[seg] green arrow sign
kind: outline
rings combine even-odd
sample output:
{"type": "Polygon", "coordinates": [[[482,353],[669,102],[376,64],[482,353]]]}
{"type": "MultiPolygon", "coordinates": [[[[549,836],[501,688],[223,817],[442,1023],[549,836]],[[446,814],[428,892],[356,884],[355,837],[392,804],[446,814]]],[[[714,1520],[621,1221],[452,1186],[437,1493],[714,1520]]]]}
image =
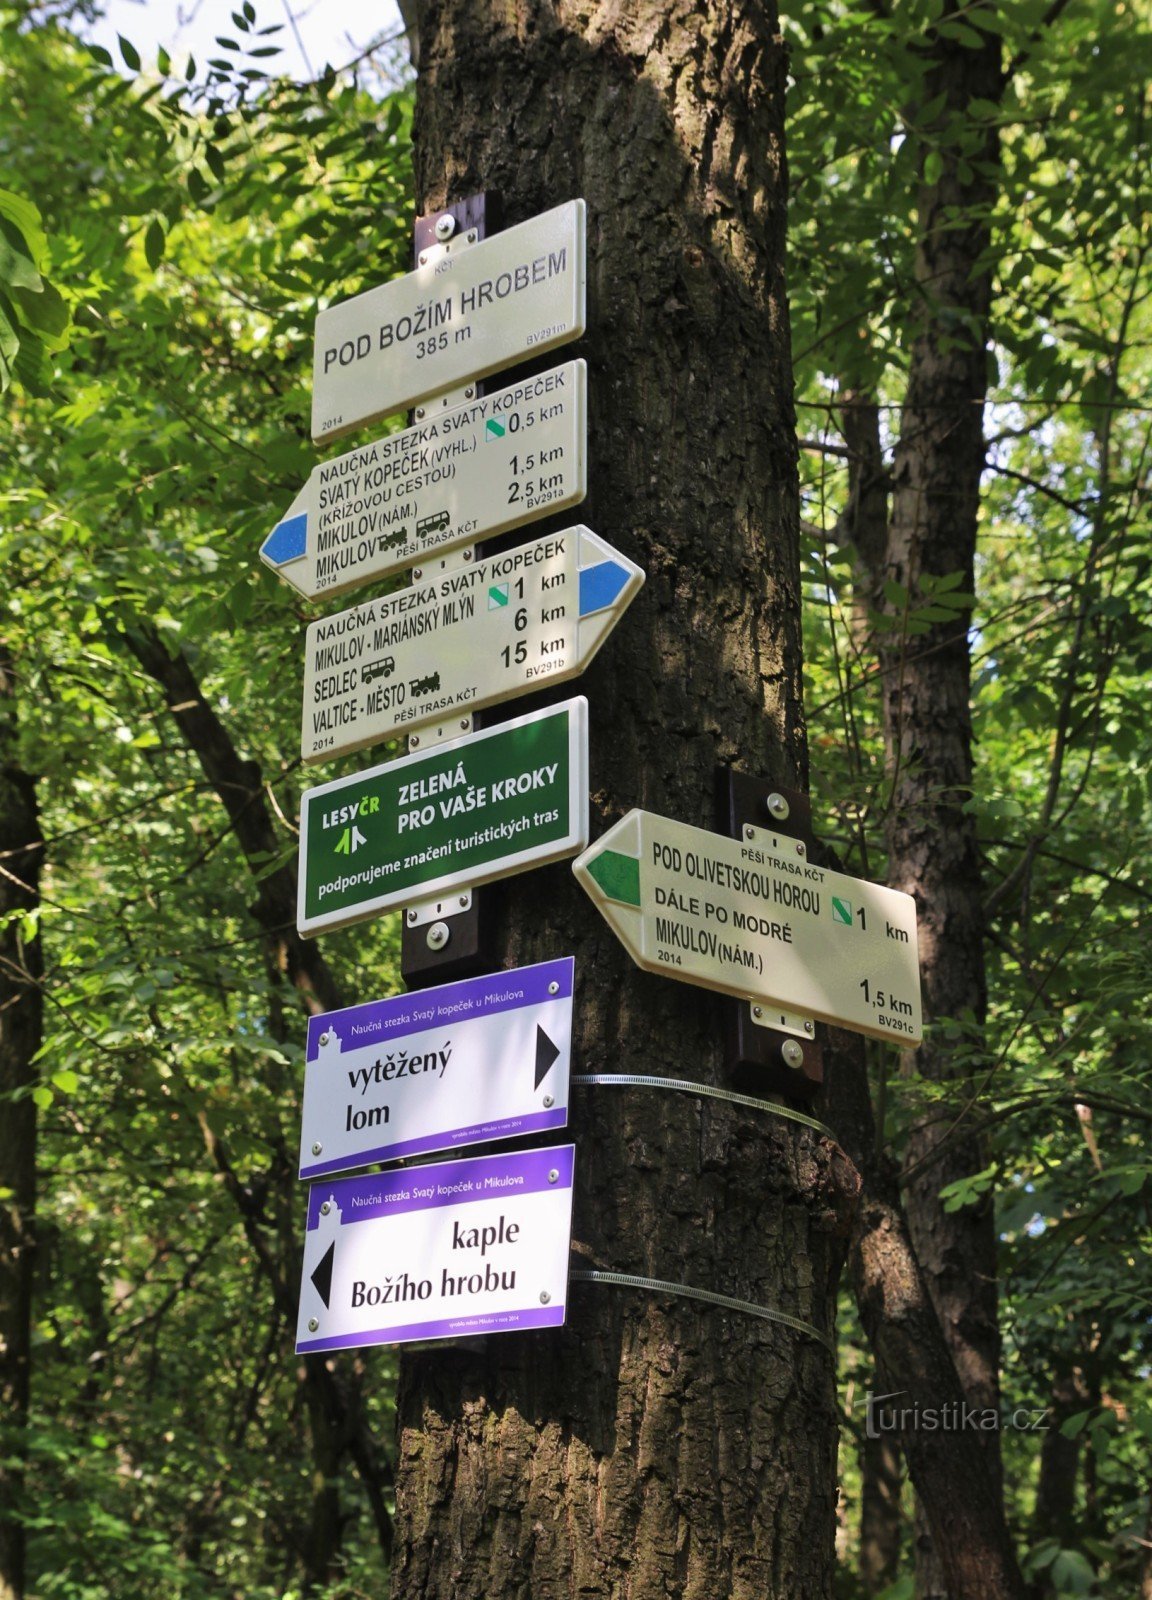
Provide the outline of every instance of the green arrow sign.
{"type": "Polygon", "coordinates": [[[578,698],[310,790],[302,796],[298,923],[302,936],[342,927],[407,903],[458,888],[471,887],[575,854],[586,845],[588,831],[587,700],[578,698]]]}

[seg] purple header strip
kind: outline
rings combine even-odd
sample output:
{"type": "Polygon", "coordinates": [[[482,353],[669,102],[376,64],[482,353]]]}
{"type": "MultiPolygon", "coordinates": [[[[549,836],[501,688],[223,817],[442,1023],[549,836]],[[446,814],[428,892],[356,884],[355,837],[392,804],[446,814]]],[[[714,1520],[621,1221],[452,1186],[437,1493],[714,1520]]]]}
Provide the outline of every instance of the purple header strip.
{"type": "Polygon", "coordinates": [[[390,1161],[436,1150],[523,1136],[566,1126],[567,1120],[567,1106],[548,1111],[528,1114],[392,1143],[325,1162],[321,1161],[302,1167],[299,1175],[301,1179],[315,1178],[329,1173],[378,1162],[390,1161]]]}
{"type": "Polygon", "coordinates": [[[295,1348],[298,1353],[407,1342],[440,1338],[479,1336],[563,1325],[567,1308],[561,1304],[432,1321],[333,1336],[329,1338],[319,1337],[298,1341],[295,1348]]]}
{"type": "Polygon", "coordinates": [[[320,1034],[331,1029],[338,1036],[342,1051],[369,1046],[381,1040],[393,1040],[476,1016],[486,1016],[573,995],[574,958],[567,957],[324,1013],[309,1018],[306,1060],[318,1059],[320,1034]],[[549,994],[549,985],[555,981],[559,986],[555,994],[549,994]],[[425,1013],[417,1021],[414,1012],[425,1013]]]}
{"type": "Polygon", "coordinates": [[[573,1179],[575,1145],[565,1145],[523,1152],[428,1164],[416,1168],[314,1184],[310,1189],[307,1227],[310,1232],[320,1224],[320,1205],[330,1199],[341,1210],[341,1226],[411,1211],[438,1208],[570,1187],[573,1179]],[[551,1183],[548,1174],[555,1169],[559,1176],[551,1183]],[[416,1189],[433,1191],[416,1195],[416,1189]]]}

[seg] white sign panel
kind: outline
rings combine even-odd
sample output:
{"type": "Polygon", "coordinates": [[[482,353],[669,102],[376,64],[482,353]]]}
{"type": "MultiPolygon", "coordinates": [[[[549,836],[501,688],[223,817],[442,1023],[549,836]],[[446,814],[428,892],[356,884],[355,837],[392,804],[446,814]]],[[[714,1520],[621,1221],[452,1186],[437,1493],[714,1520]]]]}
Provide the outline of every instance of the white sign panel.
{"type": "Polygon", "coordinates": [[[356,427],[579,338],[585,327],[585,205],[576,199],[469,247],[465,235],[426,252],[426,263],[413,272],[320,312],[315,325],[312,436],[316,443],[341,436],[356,427]]]}
{"type": "Polygon", "coordinates": [[[400,591],[312,623],[307,629],[301,746],[305,762],[327,759],[412,731],[441,723],[582,674],[644,582],[643,571],[584,526],[575,526],[469,565],[462,565],[400,591]]]}
{"type": "Polygon", "coordinates": [[[586,494],[586,363],[578,360],[506,387],[495,394],[442,410],[413,427],[372,442],[318,466],[260,548],[261,560],[306,598],[337,595],[426,559],[578,504],[586,494]]]}
{"type": "Polygon", "coordinates": [[[569,1263],[574,1145],[425,1165],[410,1169],[314,1184],[310,1190],[296,1349],[299,1353],[352,1347],[521,1331],[561,1325],[565,1319],[569,1263]]]}
{"type": "Polygon", "coordinates": [[[574,960],[563,958],[314,1016],[309,1020],[299,1177],[311,1178],[357,1166],[562,1128],[567,1122],[574,960]]]}
{"type": "Polygon", "coordinates": [[[576,876],[635,961],[646,970],[754,1001],[761,1001],[886,1040],[910,1044],[919,1041],[922,1027],[915,902],[907,894],[809,864],[795,842],[764,829],[747,829],[744,840],[731,839],[647,812],[633,809],[572,864],[576,876]]]}

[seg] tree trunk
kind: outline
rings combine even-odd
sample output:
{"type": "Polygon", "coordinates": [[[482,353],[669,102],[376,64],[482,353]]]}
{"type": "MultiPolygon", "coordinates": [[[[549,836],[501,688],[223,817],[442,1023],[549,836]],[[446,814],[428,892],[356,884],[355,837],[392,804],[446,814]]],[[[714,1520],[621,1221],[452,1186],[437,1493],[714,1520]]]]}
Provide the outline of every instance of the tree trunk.
{"type": "Polygon", "coordinates": [[[17,674],[7,647],[0,644],[0,838],[4,855],[0,868],[0,1600],[24,1600],[26,1560],[23,1494],[29,1400],[35,1244],[37,1109],[28,1092],[37,1080],[33,1062],[42,1040],[42,958],[39,934],[24,926],[22,919],[37,910],[43,853],[34,782],[21,767],[18,746],[17,674]]]}
{"type": "MultiPolygon", "coordinates": [[[[772,7],[744,1],[704,10],[689,4],[447,0],[425,8],[415,134],[419,209],[483,189],[499,192],[510,225],[578,194],[588,201],[589,334],[575,351],[589,360],[590,494],[578,517],[642,563],[648,584],[582,684],[590,703],[593,836],[634,804],[709,827],[715,764],[734,764],[787,784],[805,781],[794,429],[783,264],[785,186],[782,135],[784,56],[772,7]]],[[[565,1329],[403,1356],[393,1600],[622,1595],[794,1600],[831,1594],[835,1527],[836,1409],[832,1360],[819,1342],[759,1320],[644,1292],[574,1285],[565,1329]]],[[[780,1308],[828,1331],[855,1176],[830,1145],[773,1117],[652,1091],[578,1090],[570,1129],[578,1145],[574,1245],[577,1264],[685,1283],[780,1308]]],[[[634,969],[561,865],[502,887],[490,965],[576,954],[574,1061],[576,1071],[626,1070],[721,1082],[721,1000],[634,969]]]]}
{"type": "Polygon", "coordinates": [[[861,1461],[862,1480],[859,1561],[860,1576],[868,1592],[875,1595],[893,1583],[896,1576],[903,1531],[903,1517],[901,1505],[902,1465],[898,1444],[892,1436],[865,1438],[861,1461]]]}

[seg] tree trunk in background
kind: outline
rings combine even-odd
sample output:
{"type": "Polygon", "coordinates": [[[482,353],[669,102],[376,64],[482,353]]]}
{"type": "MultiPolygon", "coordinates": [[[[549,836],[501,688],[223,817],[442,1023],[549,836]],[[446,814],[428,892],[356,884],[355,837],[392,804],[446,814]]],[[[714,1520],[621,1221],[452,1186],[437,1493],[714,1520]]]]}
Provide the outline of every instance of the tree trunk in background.
{"type": "Polygon", "coordinates": [[[37,1108],[27,1092],[37,1080],[33,1062],[42,1040],[42,956],[39,935],[27,937],[21,918],[38,909],[43,849],[33,780],[19,765],[17,673],[6,647],[0,645],[0,1014],[0,1322],[0,1600],[21,1600],[25,1592],[25,1531],[21,1520],[29,1398],[35,1242],[37,1108]]]}
{"type": "MultiPolygon", "coordinates": [[[[772,7],[746,2],[701,10],[693,4],[440,0],[423,11],[415,137],[419,210],[484,189],[500,193],[508,226],[581,194],[588,203],[589,335],[569,352],[589,360],[589,500],[564,522],[584,521],[643,565],[648,583],[580,686],[590,699],[593,838],[634,804],[710,827],[715,764],[732,764],[788,784],[804,784],[795,446],[783,264],[785,188],[782,131],[785,60],[772,7]]],[[[836,1402],[832,1359],[817,1341],[756,1319],[643,1292],[575,1284],[565,1329],[403,1355],[393,1600],[597,1597],[798,1600],[831,1594],[835,1525],[836,1402]]],[[[780,1308],[830,1331],[854,1176],[832,1146],[769,1115],[643,1090],[576,1090],[570,1132],[576,1141],[575,1264],[677,1281],[780,1308]]],[[[501,888],[491,966],[576,954],[574,1070],[646,1072],[721,1082],[721,1001],[705,992],[636,971],[562,864],[501,888]]]]}
{"type": "MultiPolygon", "coordinates": [[[[982,1170],[982,1142],[968,1129],[964,1109],[975,1076],[986,1010],[982,897],[974,817],[965,811],[972,783],[968,613],[882,650],[886,755],[891,791],[887,830],[890,884],[916,897],[927,1039],[918,1050],[906,1052],[905,1069],[956,1091],[911,1128],[907,1146],[905,1200],[914,1247],[970,1403],[981,1410],[999,1405],[996,1238],[991,1201],[945,1213],[938,1198],[942,1186],[982,1170]],[[962,1019],[963,1032],[951,1040],[931,1026],[937,1018],[962,1019]]],[[[921,137],[916,280],[921,309],[895,457],[886,574],[907,590],[912,611],[932,602],[924,580],[960,572],[962,592],[973,589],[979,489],[985,454],[983,423],[991,288],[986,265],[999,156],[996,129],[986,122],[974,148],[963,147],[949,135],[976,98],[996,105],[1002,89],[999,39],[987,34],[977,48],[935,34],[927,41],[922,103],[940,105],[921,137]]],[[[924,1529],[917,1537],[918,1592],[924,1600],[943,1600],[948,1590],[924,1529]]],[[[1001,1477],[998,1433],[984,1432],[988,1471],[997,1486],[1001,1477]]],[[[965,22],[978,29],[983,5],[964,7],[965,22]]],[[[949,0],[944,15],[960,8],[949,0]]]]}
{"type": "Polygon", "coordinates": [[[869,1594],[877,1594],[895,1580],[901,1544],[903,1519],[901,1506],[902,1464],[898,1443],[893,1436],[885,1435],[878,1438],[866,1437],[861,1455],[862,1492],[861,1500],[859,1566],[861,1578],[869,1594]]]}

